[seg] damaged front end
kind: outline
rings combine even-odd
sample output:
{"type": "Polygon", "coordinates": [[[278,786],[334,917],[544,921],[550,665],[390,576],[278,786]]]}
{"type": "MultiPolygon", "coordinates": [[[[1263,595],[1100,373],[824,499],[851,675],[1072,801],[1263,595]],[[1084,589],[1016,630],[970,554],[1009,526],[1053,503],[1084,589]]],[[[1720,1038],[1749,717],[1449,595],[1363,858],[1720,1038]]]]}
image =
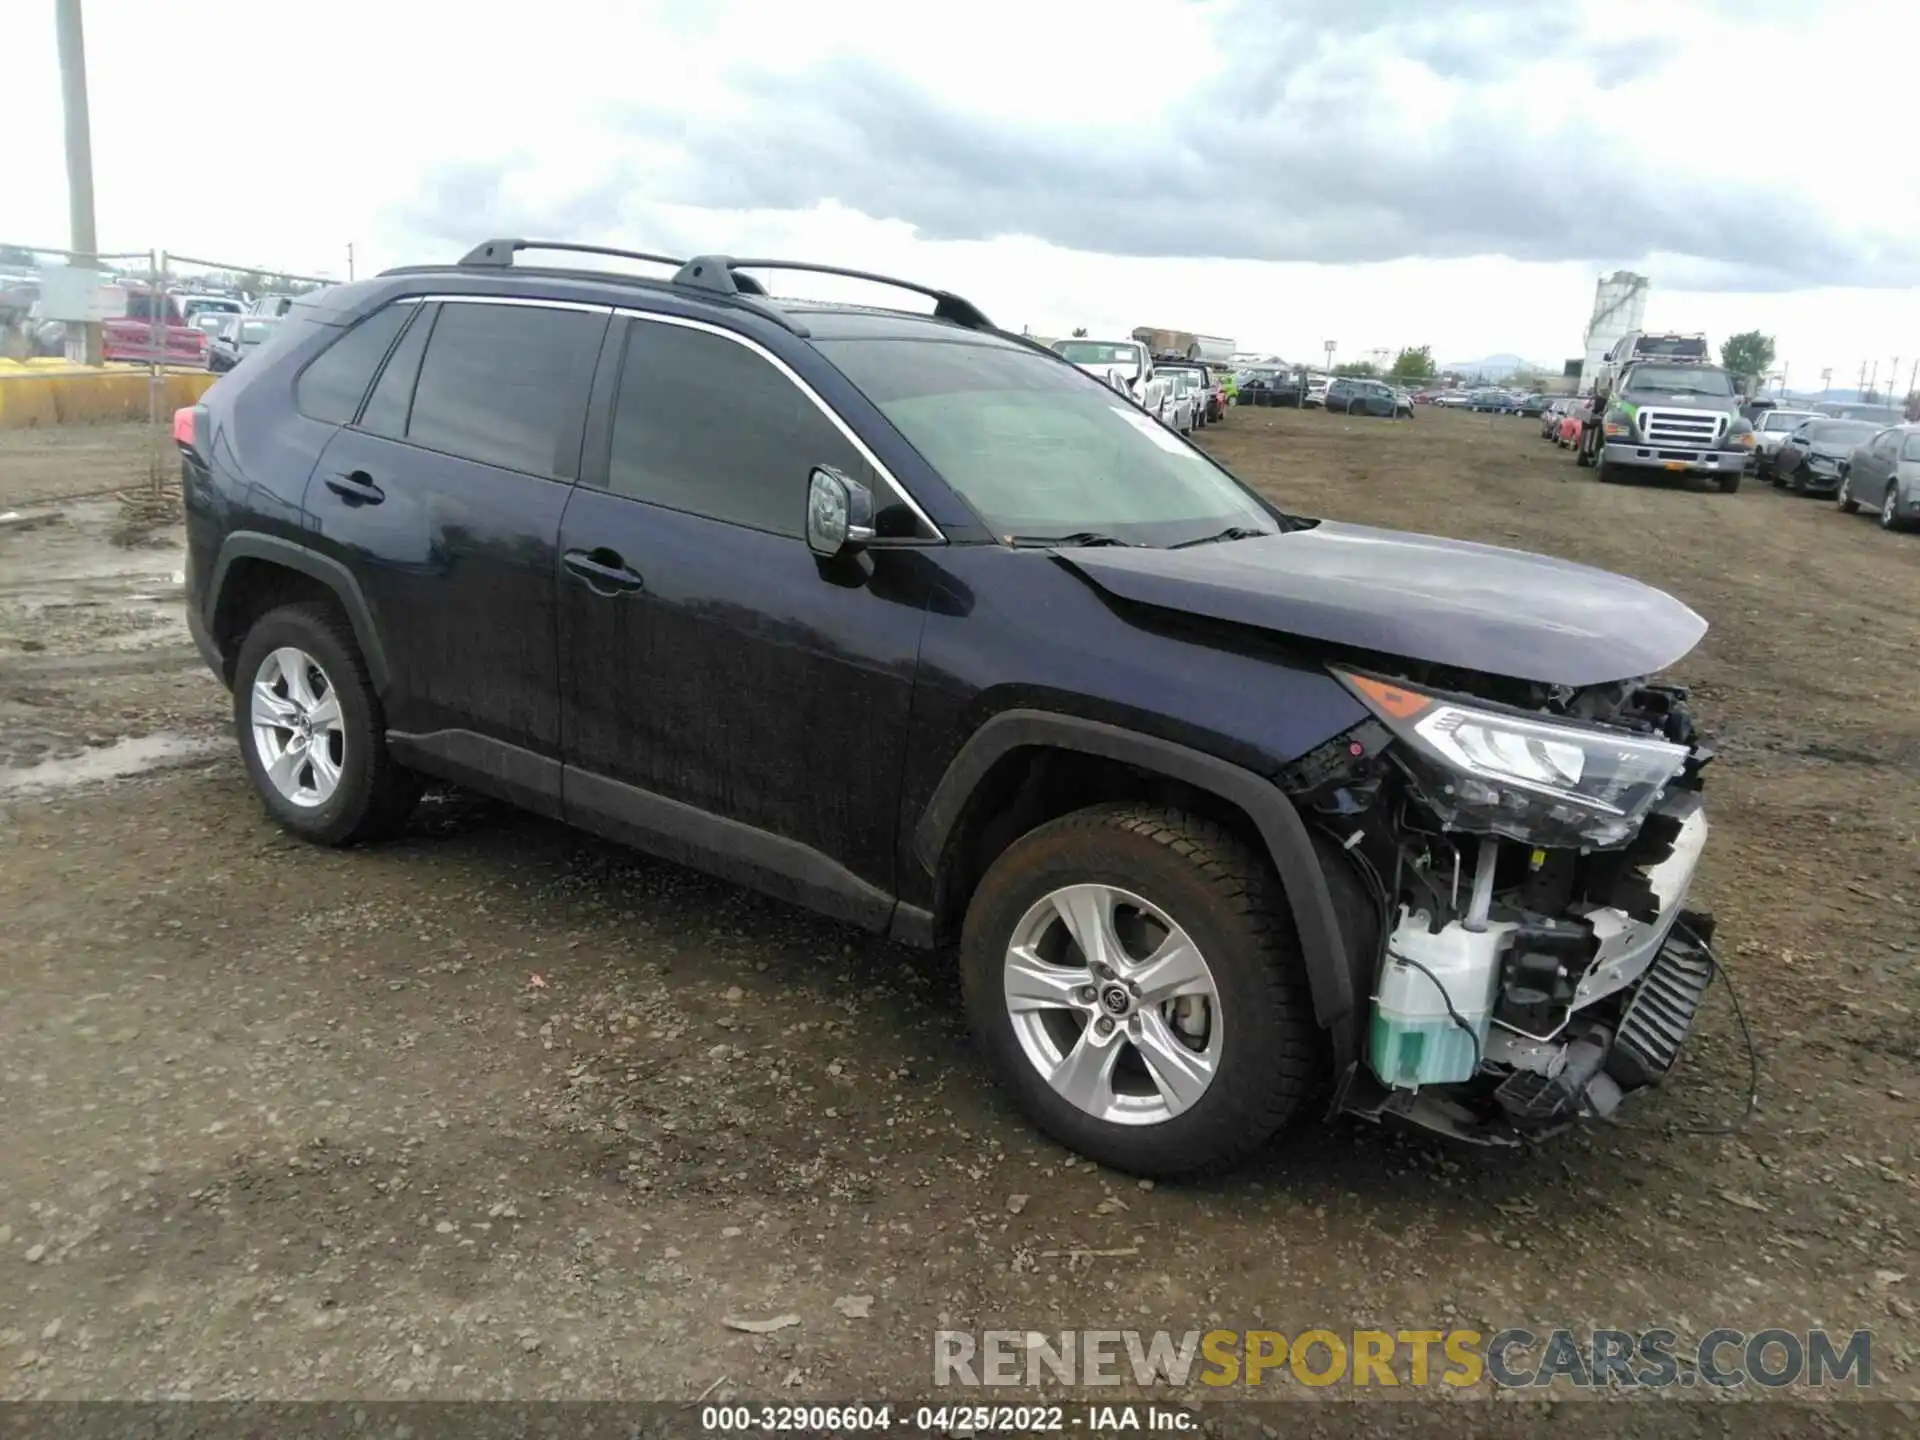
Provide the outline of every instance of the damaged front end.
{"type": "Polygon", "coordinates": [[[1379,935],[1356,978],[1371,1001],[1359,1063],[1342,1082],[1337,1108],[1374,1119],[1396,1118],[1479,1144],[1519,1144],[1585,1117],[1610,1116],[1625,1095],[1660,1081],[1674,1066],[1713,973],[1711,918],[1684,908],[1708,829],[1699,783],[1713,751],[1696,735],[1681,688],[1632,680],[1583,688],[1475,681],[1470,694],[1451,677],[1427,674],[1397,678],[1335,670],[1374,717],[1304,758],[1282,781],[1298,805],[1348,857],[1380,907],[1379,935]]]}

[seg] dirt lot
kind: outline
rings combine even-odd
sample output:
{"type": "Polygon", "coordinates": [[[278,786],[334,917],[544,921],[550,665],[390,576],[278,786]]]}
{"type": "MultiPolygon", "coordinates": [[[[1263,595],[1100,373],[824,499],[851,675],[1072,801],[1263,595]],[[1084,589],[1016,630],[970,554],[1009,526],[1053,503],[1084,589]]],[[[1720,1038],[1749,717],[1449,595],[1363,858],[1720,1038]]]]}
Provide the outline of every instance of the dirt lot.
{"type": "Polygon", "coordinates": [[[178,533],[117,546],[114,502],[46,503],[144,476],[139,431],[0,436],[0,505],[41,523],[0,525],[0,1396],[925,1397],[935,1328],[1581,1326],[1873,1328],[1882,1384],[1911,1398],[1920,1339],[1920,1077],[1914,920],[1920,909],[1920,542],[1773,492],[1598,486],[1518,419],[1423,413],[1412,423],[1240,410],[1205,443],[1295,510],[1549,551],[1632,573],[1675,592],[1713,624],[1682,672],[1722,747],[1710,790],[1717,827],[1701,882],[1762,1049],[1761,1112],[1738,1138],[1674,1133],[1740,1115],[1747,1057],[1718,990],[1679,1081],[1606,1128],[1515,1157],[1464,1152],[1361,1126],[1310,1129],[1237,1177],[1148,1190],[1039,1141],[992,1089],[966,1043],[949,966],[482,801],[435,799],[402,844],[345,855],[300,846],[266,825],[223,734],[225,695],[196,666],[179,620],[178,533]],[[799,1318],[765,1336],[727,1329],[723,1316],[799,1318]]]}

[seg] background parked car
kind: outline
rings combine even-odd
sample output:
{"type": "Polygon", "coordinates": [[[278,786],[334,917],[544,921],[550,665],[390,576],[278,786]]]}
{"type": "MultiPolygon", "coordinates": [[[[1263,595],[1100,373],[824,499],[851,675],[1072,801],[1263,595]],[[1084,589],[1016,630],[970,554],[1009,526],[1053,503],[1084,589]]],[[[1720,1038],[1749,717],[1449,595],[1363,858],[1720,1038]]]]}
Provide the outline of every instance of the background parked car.
{"type": "Polygon", "coordinates": [[[1792,432],[1774,454],[1773,483],[1796,493],[1831,495],[1838,491],[1842,474],[1856,447],[1872,439],[1883,427],[1865,421],[1818,418],[1804,422],[1792,432]]]}
{"type": "Polygon", "coordinates": [[[1198,375],[1194,371],[1184,368],[1165,368],[1162,372],[1170,381],[1167,400],[1167,412],[1163,417],[1170,427],[1183,434],[1189,434],[1201,427],[1205,398],[1198,375]]]}
{"type": "Polygon", "coordinates": [[[1904,412],[1897,406],[1851,402],[1815,401],[1810,408],[1821,414],[1837,418],[1861,420],[1884,426],[1902,424],[1905,419],[1904,412]]]}
{"type": "MultiPolygon", "coordinates": [[[[1341,377],[1331,381],[1323,400],[1327,412],[1355,415],[1377,415],[1390,418],[1399,413],[1400,406],[1395,389],[1383,382],[1363,378],[1341,377]]],[[[1406,408],[1411,411],[1410,402],[1406,408]]]]}
{"type": "Polygon", "coordinates": [[[233,369],[254,349],[272,335],[280,321],[278,317],[259,315],[223,315],[217,330],[208,341],[207,368],[219,374],[233,369]]]}
{"type": "Polygon", "coordinates": [[[1556,398],[1541,392],[1530,392],[1520,399],[1518,407],[1520,414],[1527,417],[1538,417],[1543,415],[1547,408],[1556,398]]]}
{"type": "Polygon", "coordinates": [[[1471,392],[1468,398],[1469,409],[1479,413],[1513,413],[1517,408],[1515,397],[1507,390],[1496,388],[1483,388],[1471,392]]]}
{"type": "Polygon", "coordinates": [[[1188,371],[1195,377],[1196,389],[1194,424],[1196,429],[1224,418],[1227,402],[1225,389],[1211,368],[1202,362],[1156,359],[1156,366],[1161,372],[1170,375],[1179,371],[1188,371]]]}
{"type": "Polygon", "coordinates": [[[1434,405],[1445,408],[1468,408],[1472,397],[1466,392],[1459,390],[1446,390],[1433,395],[1431,401],[1434,405]]]}
{"type": "Polygon", "coordinates": [[[1330,378],[1320,377],[1309,381],[1299,402],[1302,408],[1318,408],[1324,406],[1329,387],[1332,382],[1330,378]]]}
{"type": "Polygon", "coordinates": [[[180,294],[175,296],[184,320],[189,324],[196,324],[201,315],[236,315],[245,313],[246,308],[243,302],[234,297],[202,294],[180,294]]]}
{"type": "Polygon", "coordinates": [[[1553,437],[1557,447],[1570,449],[1576,446],[1580,441],[1591,410],[1591,402],[1589,397],[1578,397],[1565,403],[1565,407],[1557,418],[1553,437]]]}
{"type": "Polygon", "coordinates": [[[1769,478],[1773,472],[1775,459],[1790,435],[1807,421],[1821,418],[1816,411],[1782,409],[1777,407],[1762,411],[1754,421],[1756,441],[1754,456],[1755,474],[1769,478]]]}
{"type": "Polygon", "coordinates": [[[1306,388],[1302,372],[1284,367],[1253,367],[1240,373],[1238,379],[1239,403],[1257,405],[1287,405],[1299,407],[1302,403],[1306,388]]]}
{"type": "Polygon", "coordinates": [[[1863,506],[1876,511],[1883,529],[1905,530],[1920,522],[1920,425],[1900,425],[1884,430],[1853,451],[1842,475],[1835,499],[1839,510],[1850,514],[1863,506]]]}

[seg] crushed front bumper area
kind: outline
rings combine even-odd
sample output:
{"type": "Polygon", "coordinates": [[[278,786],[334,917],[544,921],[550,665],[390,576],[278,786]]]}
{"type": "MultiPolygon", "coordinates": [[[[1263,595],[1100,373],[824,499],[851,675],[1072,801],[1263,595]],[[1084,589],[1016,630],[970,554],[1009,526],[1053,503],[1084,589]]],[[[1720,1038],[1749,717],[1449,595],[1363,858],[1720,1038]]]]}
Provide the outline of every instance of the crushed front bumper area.
{"type": "Polygon", "coordinates": [[[1456,1029],[1414,1039],[1445,1044],[1458,1064],[1443,1084],[1409,1081],[1397,1051],[1374,1045],[1370,1062],[1355,1069],[1339,1098],[1339,1109],[1370,1119],[1401,1121],[1472,1143],[1508,1147],[1544,1137],[1581,1120],[1610,1117],[1628,1095],[1661,1082],[1675,1068],[1715,972],[1712,916],[1686,907],[1687,895],[1709,833],[1706,812],[1696,792],[1672,794],[1625,850],[1573,863],[1602,867],[1583,881],[1585,896],[1557,914],[1528,908],[1524,891],[1511,892],[1483,933],[1454,921],[1433,932],[1415,915],[1389,935],[1375,992],[1375,1032],[1394,990],[1393,966],[1398,955],[1426,956],[1441,982],[1449,978],[1442,957],[1456,962],[1455,975],[1471,973],[1479,958],[1492,961],[1498,980],[1478,1016],[1457,987],[1450,1017],[1456,1029]]]}
{"type": "MultiPolygon", "coordinates": [[[[1661,942],[1652,962],[1624,993],[1624,1003],[1602,1020],[1585,1021],[1577,1011],[1562,1037],[1537,1047],[1533,1068],[1514,1068],[1487,1061],[1474,1081],[1410,1090],[1386,1087],[1363,1066],[1355,1071],[1338,1104],[1341,1111],[1375,1121],[1398,1121],[1479,1146],[1512,1147],[1547,1137],[1579,1121],[1610,1117],[1627,1096],[1662,1082],[1676,1066],[1715,972],[1708,946],[1714,925],[1709,915],[1685,910],[1661,942]]],[[[1488,1045],[1489,1057],[1500,1047],[1497,1042],[1488,1045]]]]}

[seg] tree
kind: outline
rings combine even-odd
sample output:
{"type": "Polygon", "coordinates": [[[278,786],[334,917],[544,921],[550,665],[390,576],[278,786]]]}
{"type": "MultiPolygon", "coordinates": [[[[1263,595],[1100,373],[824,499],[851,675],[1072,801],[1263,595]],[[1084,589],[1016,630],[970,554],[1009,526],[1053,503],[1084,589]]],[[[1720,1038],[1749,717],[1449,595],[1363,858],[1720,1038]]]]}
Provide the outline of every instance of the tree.
{"type": "Polygon", "coordinates": [[[1336,364],[1332,372],[1337,376],[1355,378],[1376,378],[1379,372],[1377,367],[1372,361],[1352,361],[1336,364]]]}
{"type": "Polygon", "coordinates": [[[1404,347],[1400,349],[1389,370],[1389,374],[1396,379],[1409,380],[1423,380],[1433,378],[1436,369],[1429,346],[1422,345],[1417,347],[1404,347]]]}
{"type": "Polygon", "coordinates": [[[1757,331],[1749,331],[1732,335],[1721,346],[1721,361],[1724,368],[1738,376],[1754,380],[1769,370],[1775,357],[1774,338],[1757,331]]]}
{"type": "Polygon", "coordinates": [[[1071,335],[1074,338],[1085,338],[1088,334],[1087,327],[1081,326],[1072,328],[1071,335]]]}

